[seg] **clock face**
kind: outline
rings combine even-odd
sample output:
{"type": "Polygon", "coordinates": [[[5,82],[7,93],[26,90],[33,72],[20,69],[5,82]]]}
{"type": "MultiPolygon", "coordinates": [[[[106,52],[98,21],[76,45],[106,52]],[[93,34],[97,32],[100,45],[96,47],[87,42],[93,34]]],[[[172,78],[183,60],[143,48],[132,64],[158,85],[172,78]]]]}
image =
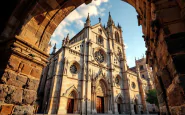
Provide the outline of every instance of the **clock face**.
{"type": "Polygon", "coordinates": [[[102,51],[96,51],[95,54],[95,60],[100,63],[104,62],[104,56],[102,51]]]}
{"type": "Polygon", "coordinates": [[[77,67],[75,65],[71,65],[70,68],[70,72],[74,74],[78,73],[77,72],[77,67]]]}

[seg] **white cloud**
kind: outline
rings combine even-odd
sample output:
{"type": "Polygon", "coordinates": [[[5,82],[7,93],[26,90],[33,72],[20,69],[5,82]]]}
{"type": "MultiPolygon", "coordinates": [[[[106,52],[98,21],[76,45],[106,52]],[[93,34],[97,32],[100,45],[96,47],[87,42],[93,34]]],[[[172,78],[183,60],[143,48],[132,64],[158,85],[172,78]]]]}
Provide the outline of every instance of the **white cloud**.
{"type": "Polygon", "coordinates": [[[66,20],[70,22],[81,19],[82,18],[84,18],[80,15],[82,14],[78,14],[80,13],[76,10],[72,11],[67,17],[66,20]]]}
{"type": "Polygon", "coordinates": [[[52,36],[52,38],[55,37],[57,37],[62,40],[64,38],[65,34],[69,32],[66,28],[66,26],[70,25],[68,21],[67,23],[65,20],[61,22],[56,29],[52,36]]]}
{"type": "Polygon", "coordinates": [[[84,26],[84,22],[81,20],[77,20],[79,21],[75,21],[75,25],[76,23],[75,27],[79,29],[80,29],[84,26]]]}
{"type": "Polygon", "coordinates": [[[93,0],[91,4],[98,6],[102,5],[101,4],[101,3],[106,2],[108,2],[108,0],[93,0]]]}
{"type": "Polygon", "coordinates": [[[90,16],[103,16],[105,11],[107,10],[105,9],[100,7],[102,3],[105,3],[109,1],[110,0],[93,0],[90,4],[86,5],[87,4],[83,4],[80,6],[75,10],[70,13],[59,25],[53,34],[51,38],[51,42],[53,46],[55,44],[53,43],[61,44],[62,41],[65,36],[69,33],[70,38],[72,38],[75,34],[74,30],[72,29],[74,28],[70,28],[68,27],[72,24],[74,25],[72,26],[79,30],[83,28],[84,26],[84,22],[85,24],[84,20],[87,18],[88,12],[90,16]]]}
{"type": "Polygon", "coordinates": [[[128,49],[128,45],[125,43],[124,42],[125,48],[126,49],[128,49]]]}

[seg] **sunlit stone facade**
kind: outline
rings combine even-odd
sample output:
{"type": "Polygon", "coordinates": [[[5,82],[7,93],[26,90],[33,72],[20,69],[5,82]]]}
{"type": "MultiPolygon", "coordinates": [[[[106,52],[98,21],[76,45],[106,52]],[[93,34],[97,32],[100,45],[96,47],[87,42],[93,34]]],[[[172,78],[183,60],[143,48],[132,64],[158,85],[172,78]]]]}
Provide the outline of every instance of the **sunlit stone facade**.
{"type": "Polygon", "coordinates": [[[53,50],[50,56],[48,64],[45,68],[43,72],[42,77],[41,88],[44,88],[44,95],[42,105],[42,111],[49,114],[52,113],[64,114],[73,113],[86,113],[90,114],[103,113],[115,114],[122,113],[133,113],[131,114],[140,113],[148,113],[148,109],[146,105],[145,96],[145,90],[153,87],[150,81],[150,78],[152,75],[146,67],[148,67],[145,63],[145,58],[142,59],[144,60],[141,64],[139,60],[136,60],[136,67],[129,69],[127,65],[124,43],[122,35],[122,30],[120,25],[116,26],[115,25],[110,14],[107,23],[107,27],[101,25],[101,20],[95,25],[91,26],[90,21],[90,17],[88,16],[85,24],[83,29],[76,35],[70,40],[68,35],[62,42],[62,46],[56,53],[56,45],[53,50]],[[147,78],[142,78],[143,73],[147,78]],[[142,70],[141,65],[144,65],[142,70]]]}

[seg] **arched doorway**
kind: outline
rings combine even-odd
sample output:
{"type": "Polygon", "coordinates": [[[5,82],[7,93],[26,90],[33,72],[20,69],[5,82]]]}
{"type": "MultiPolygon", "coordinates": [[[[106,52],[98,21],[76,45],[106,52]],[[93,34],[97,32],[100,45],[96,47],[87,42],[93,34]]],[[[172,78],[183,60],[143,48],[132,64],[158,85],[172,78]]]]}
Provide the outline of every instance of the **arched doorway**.
{"type": "Polygon", "coordinates": [[[123,104],[122,103],[123,101],[121,97],[118,97],[117,102],[118,113],[121,114],[123,113],[123,104]]]}
{"type": "Polygon", "coordinates": [[[107,87],[104,81],[105,80],[100,80],[98,84],[97,83],[96,92],[96,109],[97,113],[106,113],[107,111],[107,87]]]}
{"type": "Polygon", "coordinates": [[[75,112],[77,108],[77,98],[76,100],[77,97],[75,91],[72,91],[69,95],[67,101],[67,113],[75,113],[75,112]]]}
{"type": "Polygon", "coordinates": [[[138,104],[137,99],[134,99],[134,110],[135,114],[138,114],[138,104]]]}

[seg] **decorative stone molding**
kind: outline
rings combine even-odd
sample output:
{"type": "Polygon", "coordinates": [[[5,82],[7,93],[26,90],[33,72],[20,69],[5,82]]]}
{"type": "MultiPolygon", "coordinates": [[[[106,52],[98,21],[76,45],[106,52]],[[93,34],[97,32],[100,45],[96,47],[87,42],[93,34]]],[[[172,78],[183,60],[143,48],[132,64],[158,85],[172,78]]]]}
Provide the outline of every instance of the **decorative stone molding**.
{"type": "Polygon", "coordinates": [[[119,101],[119,99],[120,97],[122,102],[121,103],[125,103],[124,102],[123,99],[124,101],[124,99],[121,93],[120,93],[116,96],[115,101],[117,103],[120,103],[120,102],[119,101]]]}
{"type": "Polygon", "coordinates": [[[71,92],[74,91],[75,92],[77,97],[75,98],[79,98],[79,93],[77,88],[73,85],[74,86],[72,86],[66,90],[65,94],[64,92],[62,96],[68,97],[71,92]]]}

